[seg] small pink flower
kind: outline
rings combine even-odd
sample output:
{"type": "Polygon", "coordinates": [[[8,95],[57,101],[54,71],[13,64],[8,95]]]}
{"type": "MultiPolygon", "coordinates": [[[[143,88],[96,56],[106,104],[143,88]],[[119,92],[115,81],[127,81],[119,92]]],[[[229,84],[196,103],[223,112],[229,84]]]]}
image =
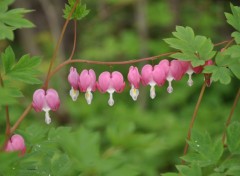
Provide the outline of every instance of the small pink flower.
{"type": "Polygon", "coordinates": [[[131,66],[129,69],[128,78],[129,83],[130,81],[131,86],[130,95],[134,101],[136,101],[139,94],[139,90],[138,90],[141,78],[141,75],[140,75],[137,67],[135,67],[131,66]]]}
{"type": "Polygon", "coordinates": [[[192,86],[193,84],[192,75],[193,73],[198,74],[202,72],[203,68],[203,66],[192,67],[191,62],[187,61],[178,61],[181,63],[184,74],[187,73],[189,76],[188,82],[187,82],[189,86],[192,86]]]}
{"type": "Polygon", "coordinates": [[[170,61],[166,59],[162,60],[161,60],[159,64],[159,67],[165,71],[166,77],[167,82],[168,80],[169,85],[167,89],[168,93],[172,93],[173,92],[172,81],[175,80],[177,81],[181,79],[183,75],[182,65],[181,64],[178,60],[174,60],[170,61]]]}
{"type": "Polygon", "coordinates": [[[60,104],[60,100],[57,92],[53,89],[49,89],[46,91],[42,89],[39,89],[35,91],[33,95],[33,100],[32,105],[36,112],[44,111],[45,113],[45,121],[48,125],[49,124],[51,123],[51,119],[49,113],[50,110],[56,111],[59,108],[60,104]]]}
{"type": "Polygon", "coordinates": [[[144,66],[141,71],[142,84],[145,85],[150,85],[150,96],[153,100],[156,96],[155,89],[155,85],[161,86],[165,83],[166,79],[166,75],[163,69],[158,65],[156,65],[153,67],[150,65],[148,64],[144,66]]]}
{"type": "Polygon", "coordinates": [[[23,137],[20,135],[16,134],[14,135],[9,139],[5,148],[5,151],[10,152],[14,151],[18,151],[20,152],[19,155],[22,156],[25,154],[26,150],[25,143],[23,137]]]}
{"type": "Polygon", "coordinates": [[[70,95],[71,96],[73,101],[76,101],[79,94],[78,87],[78,83],[79,75],[76,69],[77,68],[71,67],[70,70],[68,77],[68,82],[69,82],[71,86],[70,95]]]}
{"type": "Polygon", "coordinates": [[[113,97],[113,93],[115,92],[120,93],[124,90],[125,84],[124,79],[121,73],[117,71],[110,73],[106,71],[102,73],[101,73],[98,80],[97,86],[100,92],[104,93],[107,92],[110,94],[110,99],[109,97],[108,104],[111,106],[113,106],[114,102],[113,97]]]}
{"type": "Polygon", "coordinates": [[[79,77],[79,82],[78,82],[80,90],[83,92],[87,92],[85,94],[85,98],[88,104],[91,104],[93,98],[92,91],[95,91],[96,89],[96,76],[94,70],[90,69],[91,70],[86,70],[86,69],[82,71],[79,77]]]}

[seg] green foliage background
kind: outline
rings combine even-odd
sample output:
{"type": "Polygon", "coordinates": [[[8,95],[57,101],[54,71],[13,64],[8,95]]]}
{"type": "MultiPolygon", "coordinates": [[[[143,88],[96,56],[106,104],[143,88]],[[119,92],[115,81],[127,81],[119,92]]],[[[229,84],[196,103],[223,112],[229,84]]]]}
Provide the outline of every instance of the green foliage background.
{"type": "MultiPolygon", "coordinates": [[[[175,165],[180,164],[188,128],[194,108],[203,80],[203,75],[195,75],[193,87],[187,87],[187,75],[181,81],[173,83],[174,91],[171,95],[166,92],[167,85],[157,89],[157,97],[152,101],[149,96],[149,87],[141,88],[139,100],[134,103],[129,95],[129,85],[122,94],[114,94],[115,104],[112,108],[107,105],[108,95],[95,92],[92,105],[88,106],[82,93],[77,101],[73,103],[69,95],[70,87],[67,81],[67,76],[70,66],[68,66],[51,79],[50,86],[59,91],[61,100],[61,107],[59,111],[51,114],[53,123],[48,127],[44,122],[44,113],[36,113],[32,111],[25,119],[16,133],[22,134],[26,138],[27,152],[24,158],[19,158],[14,154],[0,154],[0,175],[50,175],[113,176],[155,176],[168,171],[176,171],[175,165]]],[[[93,0],[89,0],[85,2],[90,13],[78,23],[78,34],[76,58],[107,61],[114,60],[124,60],[135,59],[160,54],[171,50],[162,39],[171,37],[176,25],[191,26],[197,34],[212,38],[213,44],[228,39],[233,29],[226,23],[224,12],[230,12],[229,1],[197,1],[182,0],[180,4],[175,1],[159,1],[153,0],[147,1],[147,6],[132,0],[106,0],[101,3],[93,0]],[[139,26],[143,19],[138,17],[141,13],[137,11],[142,7],[146,8],[146,24],[144,28],[148,32],[143,34],[139,26]]],[[[239,81],[234,77],[228,86],[217,83],[213,83],[211,87],[206,90],[198,115],[194,129],[204,135],[207,130],[215,142],[220,138],[236,92],[239,87],[239,81]]],[[[39,54],[43,57],[40,79],[44,79],[54,44],[53,35],[49,29],[46,20],[47,16],[43,17],[41,9],[36,9],[35,17],[29,16],[36,27],[32,39],[40,53],[29,53],[33,55],[39,54]],[[41,24],[42,20],[45,25],[41,24]]],[[[25,97],[19,99],[19,104],[10,105],[11,125],[15,122],[24,109],[31,100],[34,90],[40,87],[36,85],[26,85],[20,82],[13,85],[22,89],[25,97]]],[[[85,64],[73,64],[80,71],[85,68],[93,68],[98,76],[104,70],[110,71],[119,70],[126,76],[129,66],[100,66],[85,64]]],[[[16,55],[21,56],[30,51],[21,40],[21,33],[17,33],[16,42],[11,43],[16,55]]],[[[64,42],[65,55],[59,54],[58,60],[67,59],[71,51],[72,43],[72,31],[69,26],[64,42]]],[[[0,143],[4,141],[5,120],[4,110],[0,109],[0,143]]],[[[239,119],[240,109],[238,104],[233,117],[234,121],[239,119]]],[[[28,7],[36,8],[38,3],[29,1],[28,7]]],[[[9,41],[0,41],[2,48],[7,45],[9,41]]],[[[176,167],[183,174],[185,168],[176,167]]],[[[210,170],[205,172],[209,175],[214,171],[210,170]]],[[[140,70],[143,64],[136,64],[140,70]]],[[[198,171],[197,166],[193,165],[194,170],[198,171]]],[[[60,20],[63,14],[58,13],[60,20]]],[[[231,1],[236,5],[240,2],[231,1]]],[[[30,32],[25,29],[21,31],[30,32]]],[[[221,46],[214,49],[219,50],[221,46]]],[[[158,60],[152,63],[157,64],[158,60]]]]}

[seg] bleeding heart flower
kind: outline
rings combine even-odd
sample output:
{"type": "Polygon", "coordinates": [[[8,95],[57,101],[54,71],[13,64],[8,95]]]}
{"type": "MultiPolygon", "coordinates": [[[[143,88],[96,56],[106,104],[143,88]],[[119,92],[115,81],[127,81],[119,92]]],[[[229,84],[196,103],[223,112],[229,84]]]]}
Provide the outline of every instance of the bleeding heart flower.
{"type": "Polygon", "coordinates": [[[9,139],[5,148],[5,151],[9,152],[16,151],[20,151],[19,155],[22,156],[25,154],[26,150],[24,139],[21,135],[17,134],[14,135],[9,139]]]}
{"type": "Polygon", "coordinates": [[[35,91],[33,95],[33,100],[32,105],[36,112],[44,111],[45,113],[45,121],[48,125],[49,124],[51,123],[51,119],[49,113],[50,110],[56,111],[59,108],[60,104],[60,100],[57,91],[56,91],[53,89],[49,89],[46,91],[42,89],[39,89],[35,91]]]}
{"type": "Polygon", "coordinates": [[[148,64],[144,66],[141,71],[142,84],[145,85],[150,85],[150,96],[153,100],[156,96],[155,89],[155,85],[161,86],[165,83],[166,79],[166,75],[164,71],[159,65],[155,65],[154,67],[151,65],[148,64]]]}
{"type": "Polygon", "coordinates": [[[80,92],[86,92],[85,94],[85,98],[88,104],[91,104],[93,97],[92,91],[95,91],[96,89],[96,76],[94,70],[90,69],[91,70],[86,70],[86,69],[82,71],[79,77],[79,82],[78,82],[80,90],[82,91],[80,92]]]}
{"type": "Polygon", "coordinates": [[[189,77],[189,78],[187,82],[189,86],[192,86],[193,85],[192,74],[194,73],[198,74],[202,72],[203,68],[202,66],[192,67],[191,62],[187,61],[180,61],[180,63],[181,63],[184,74],[187,73],[189,77]]]}
{"type": "Polygon", "coordinates": [[[70,70],[68,77],[68,82],[69,82],[71,86],[70,95],[71,96],[73,101],[76,101],[79,94],[78,87],[78,83],[79,75],[76,69],[77,68],[71,67],[70,70]]]}
{"type": "Polygon", "coordinates": [[[111,107],[112,106],[114,105],[113,94],[115,92],[120,93],[124,90],[125,84],[124,79],[121,73],[117,71],[110,73],[106,71],[106,72],[101,73],[98,80],[97,86],[100,92],[104,93],[107,92],[110,94],[110,99],[109,97],[108,103],[111,107]]]}
{"type": "Polygon", "coordinates": [[[172,93],[173,92],[172,81],[175,80],[177,81],[181,79],[183,75],[183,72],[181,63],[177,60],[173,60],[169,62],[169,60],[165,59],[163,60],[161,60],[159,64],[159,67],[165,71],[166,76],[166,80],[167,80],[169,84],[167,89],[168,93],[172,93]]]}
{"type": "Polygon", "coordinates": [[[134,101],[136,101],[139,94],[139,90],[138,90],[141,78],[141,75],[140,75],[137,67],[132,66],[129,68],[128,77],[128,81],[130,82],[131,86],[130,95],[134,101]]]}

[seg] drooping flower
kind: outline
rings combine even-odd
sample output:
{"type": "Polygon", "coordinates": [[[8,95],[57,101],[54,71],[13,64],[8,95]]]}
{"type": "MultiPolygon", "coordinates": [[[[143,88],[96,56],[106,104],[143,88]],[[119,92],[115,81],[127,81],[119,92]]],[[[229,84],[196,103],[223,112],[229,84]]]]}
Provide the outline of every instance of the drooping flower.
{"type": "Polygon", "coordinates": [[[200,74],[202,72],[203,68],[203,66],[200,66],[194,67],[190,64],[192,63],[188,61],[178,61],[181,63],[184,74],[187,73],[189,77],[189,78],[187,82],[189,86],[192,86],[193,84],[192,75],[193,73],[198,74],[200,74]]]}
{"type": "Polygon", "coordinates": [[[110,94],[110,99],[109,97],[108,103],[111,107],[112,106],[114,105],[113,94],[115,92],[120,93],[124,90],[125,84],[124,79],[121,73],[117,71],[112,72],[112,73],[106,71],[102,73],[101,73],[98,80],[97,86],[100,92],[104,93],[107,92],[110,94]]]}
{"type": "Polygon", "coordinates": [[[172,93],[173,92],[172,81],[175,80],[177,81],[181,79],[183,75],[182,65],[181,64],[178,60],[174,60],[170,61],[166,59],[162,60],[161,60],[159,64],[159,67],[165,71],[166,76],[166,80],[167,80],[169,84],[167,89],[168,93],[172,93]]]}
{"type": "Polygon", "coordinates": [[[85,98],[88,104],[91,104],[93,97],[92,91],[95,91],[96,89],[96,76],[94,70],[90,69],[91,70],[86,70],[86,69],[82,71],[79,77],[79,83],[78,81],[79,87],[81,92],[86,92],[85,94],[85,98]]]}
{"type": "Polygon", "coordinates": [[[76,69],[77,68],[71,67],[70,70],[68,77],[68,82],[69,82],[71,86],[70,95],[73,101],[76,101],[79,94],[78,85],[79,74],[78,73],[76,69]]]}
{"type": "Polygon", "coordinates": [[[17,134],[14,134],[8,141],[5,148],[5,151],[10,152],[15,151],[17,151],[21,152],[19,154],[20,156],[24,155],[26,151],[26,147],[25,144],[24,139],[21,135],[17,134]]]}
{"type": "Polygon", "coordinates": [[[55,111],[58,109],[60,105],[60,100],[57,91],[56,91],[53,89],[49,89],[46,91],[42,89],[39,89],[35,91],[33,95],[33,100],[32,105],[36,112],[39,112],[44,111],[45,113],[45,121],[48,125],[49,124],[51,123],[51,119],[49,113],[50,110],[55,111]]]}
{"type": "Polygon", "coordinates": [[[138,90],[141,79],[141,75],[140,75],[137,67],[131,66],[129,69],[128,76],[128,80],[130,83],[131,84],[130,95],[134,101],[136,101],[139,94],[139,90],[138,90]]]}
{"type": "Polygon", "coordinates": [[[161,86],[165,83],[166,79],[166,75],[164,70],[158,65],[153,66],[148,64],[144,66],[141,71],[142,84],[145,85],[150,85],[150,96],[153,100],[156,97],[155,88],[156,85],[161,86]]]}

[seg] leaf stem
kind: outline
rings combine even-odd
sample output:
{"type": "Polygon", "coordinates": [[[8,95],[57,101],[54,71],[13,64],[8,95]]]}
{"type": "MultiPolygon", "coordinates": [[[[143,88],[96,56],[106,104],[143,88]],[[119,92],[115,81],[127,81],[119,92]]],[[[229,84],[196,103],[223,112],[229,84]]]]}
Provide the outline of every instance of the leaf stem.
{"type": "Polygon", "coordinates": [[[133,60],[121,61],[97,61],[91,60],[77,59],[67,60],[56,67],[51,73],[49,77],[50,78],[63,67],[66,65],[74,63],[84,63],[88,64],[103,65],[111,66],[114,65],[124,65],[137,63],[145,61],[150,61],[158,59],[161,57],[166,56],[168,56],[177,52],[168,52],[170,53],[165,53],[158,55],[150,57],[138,59],[133,60]]]}
{"type": "Polygon", "coordinates": [[[240,96],[240,88],[239,88],[237,93],[233,104],[229,115],[225,125],[225,129],[222,136],[222,140],[223,146],[225,144],[226,134],[226,130],[230,123],[235,109],[239,100],[240,96]]]}
{"type": "MultiPolygon", "coordinates": [[[[190,140],[191,136],[192,129],[194,125],[197,115],[197,113],[199,109],[200,104],[202,100],[202,99],[205,91],[206,85],[205,81],[202,86],[200,94],[196,105],[192,116],[191,122],[189,126],[187,138],[185,145],[184,152],[183,156],[184,155],[186,155],[189,146],[187,141],[190,140]]],[[[182,160],[182,164],[186,163],[184,162],[186,161],[182,160]]]]}
{"type": "MultiPolygon", "coordinates": [[[[5,131],[6,137],[9,137],[10,133],[10,129],[11,127],[10,122],[9,107],[7,104],[5,107],[6,121],[6,133],[5,131]]],[[[0,76],[0,83],[1,87],[4,87],[4,84],[1,73],[0,76]]]]}
{"type": "Polygon", "coordinates": [[[76,45],[77,35],[77,20],[74,20],[74,38],[72,51],[70,56],[68,60],[72,60],[73,57],[76,49],[76,45]]]}
{"type": "Polygon", "coordinates": [[[29,104],[25,110],[15,123],[11,129],[10,133],[11,131],[11,135],[17,128],[26,116],[30,111],[32,108],[32,104],[33,103],[29,104]]]}
{"type": "Polygon", "coordinates": [[[48,71],[45,82],[43,86],[43,89],[47,89],[48,87],[49,78],[54,62],[57,56],[57,53],[59,49],[61,42],[62,44],[63,37],[65,33],[67,27],[70,20],[70,17],[71,19],[73,13],[76,8],[76,7],[79,2],[79,0],[76,0],[76,1],[69,15],[68,16],[67,20],[66,20],[62,29],[61,34],[59,38],[56,46],[54,50],[53,55],[51,59],[48,71]]]}

